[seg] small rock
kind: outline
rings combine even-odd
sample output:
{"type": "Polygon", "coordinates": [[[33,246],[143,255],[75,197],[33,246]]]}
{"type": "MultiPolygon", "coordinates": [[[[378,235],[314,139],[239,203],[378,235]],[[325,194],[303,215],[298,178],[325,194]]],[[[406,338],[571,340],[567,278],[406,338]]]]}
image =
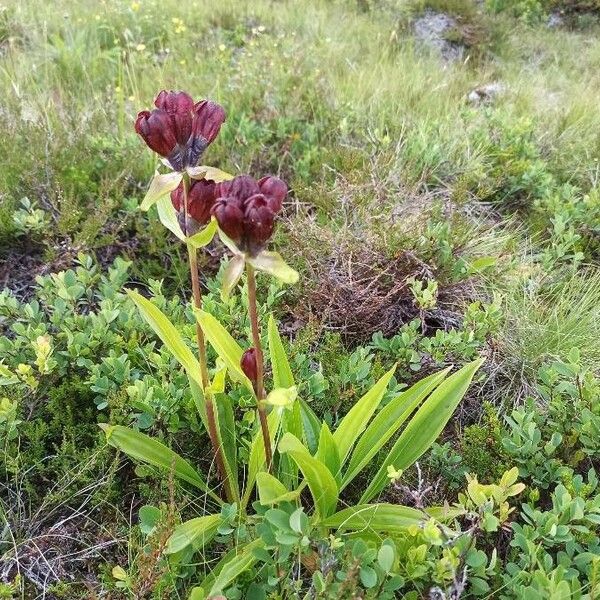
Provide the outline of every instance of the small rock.
{"type": "Polygon", "coordinates": [[[489,104],[500,95],[505,92],[505,86],[499,82],[495,82],[489,84],[483,85],[476,88],[469,93],[467,97],[468,102],[474,105],[489,104]]]}
{"type": "Polygon", "coordinates": [[[555,12],[550,14],[547,20],[547,28],[556,28],[561,27],[564,23],[564,17],[559,13],[555,12]]]}
{"type": "Polygon", "coordinates": [[[444,13],[438,13],[428,10],[420,17],[414,21],[413,27],[415,36],[418,41],[424,45],[439,52],[444,59],[450,61],[462,60],[465,51],[465,47],[455,42],[449,41],[446,37],[447,33],[456,27],[457,23],[454,18],[444,13]]]}

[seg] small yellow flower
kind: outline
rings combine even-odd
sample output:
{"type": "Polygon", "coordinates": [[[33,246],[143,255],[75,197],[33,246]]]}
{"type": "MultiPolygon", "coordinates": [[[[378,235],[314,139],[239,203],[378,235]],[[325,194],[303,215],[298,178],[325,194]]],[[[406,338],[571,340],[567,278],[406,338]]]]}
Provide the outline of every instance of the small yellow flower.
{"type": "Polygon", "coordinates": [[[219,46],[219,50],[222,52],[224,52],[226,49],[226,45],[224,44],[220,44],[219,46]]]}
{"type": "Polygon", "coordinates": [[[139,52],[143,52],[146,48],[145,44],[141,43],[136,46],[136,50],[139,52]]]}
{"type": "Polygon", "coordinates": [[[138,2],[134,1],[131,5],[131,10],[135,12],[139,11],[141,4],[138,2]]]}

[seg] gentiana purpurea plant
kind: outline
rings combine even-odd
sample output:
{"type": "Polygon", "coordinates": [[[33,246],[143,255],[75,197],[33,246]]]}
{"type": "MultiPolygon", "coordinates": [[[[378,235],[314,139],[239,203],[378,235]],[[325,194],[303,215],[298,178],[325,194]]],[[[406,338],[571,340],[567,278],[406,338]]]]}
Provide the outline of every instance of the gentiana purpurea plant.
{"type": "Polygon", "coordinates": [[[267,323],[268,355],[272,377],[265,381],[265,354],[257,308],[256,271],[262,271],[290,285],[299,278],[278,253],[266,250],[288,191],[285,183],[272,175],[258,180],[247,175],[233,176],[210,166],[197,165],[204,151],[216,137],[225,119],[225,110],[206,99],[196,104],[186,92],[161,92],[155,100],[156,109],[139,113],[135,128],[151,149],[160,155],[169,172],[155,174],[141,206],[146,210],[156,204],[161,222],[187,246],[196,326],[197,357],[190,349],[176,328],[153,302],[132,289],[128,293],[148,323],[185,370],[198,411],[209,436],[222,490],[212,489],[199,471],[163,443],[129,427],[103,425],[108,442],[134,459],[171,473],[184,482],[197,488],[223,508],[220,513],[200,515],[175,527],[166,551],[178,561],[210,543],[233,512],[236,522],[246,524],[249,533],[244,543],[238,542],[191,593],[194,600],[222,593],[240,573],[258,561],[265,542],[258,532],[266,511],[292,505],[310,515],[310,526],[321,531],[348,532],[368,538],[390,534],[435,519],[442,521],[456,517],[462,509],[445,506],[423,509],[372,501],[388,486],[390,470],[397,473],[411,466],[435,441],[467,390],[482,361],[473,361],[450,375],[450,368],[427,376],[379,408],[396,368],[389,369],[331,430],[298,395],[295,381],[273,315],[267,323]],[[232,254],[223,274],[222,293],[225,297],[232,293],[245,272],[251,339],[246,351],[213,316],[203,310],[196,253],[217,234],[232,254]],[[255,398],[259,418],[246,466],[239,464],[232,401],[224,392],[227,386],[244,386],[255,398]],[[355,506],[344,500],[344,491],[364,469],[375,464],[374,473],[355,506]],[[219,356],[212,370],[207,361],[207,341],[219,356]]]}

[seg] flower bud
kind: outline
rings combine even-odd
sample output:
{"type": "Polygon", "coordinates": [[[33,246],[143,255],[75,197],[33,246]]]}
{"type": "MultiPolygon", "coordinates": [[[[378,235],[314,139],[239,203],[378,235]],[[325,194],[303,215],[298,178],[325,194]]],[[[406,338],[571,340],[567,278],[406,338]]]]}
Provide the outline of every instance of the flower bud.
{"type": "Polygon", "coordinates": [[[244,214],[235,198],[220,198],[213,207],[212,212],[216,219],[220,228],[237,246],[241,246],[244,233],[244,214]]]}
{"type": "Polygon", "coordinates": [[[240,365],[242,370],[247,377],[252,382],[253,386],[256,386],[257,378],[257,369],[256,350],[252,347],[245,351],[241,358],[240,365]]]}
{"type": "Polygon", "coordinates": [[[155,106],[159,109],[163,110],[170,116],[172,129],[178,144],[182,146],[186,145],[192,132],[192,124],[194,103],[192,98],[186,92],[169,92],[162,90],[155,100],[155,106]]]}
{"type": "Polygon", "coordinates": [[[196,166],[206,147],[216,138],[225,119],[225,110],[219,105],[206,99],[195,104],[191,96],[184,92],[163,91],[155,99],[156,110],[139,112],[135,125],[135,130],[153,151],[166,158],[175,170],[182,171],[189,166],[196,166]]]}
{"type": "Polygon", "coordinates": [[[270,208],[276,213],[280,211],[284,200],[287,194],[287,185],[279,178],[272,176],[267,176],[259,180],[258,183],[260,191],[268,200],[270,208]]]}
{"type": "Polygon", "coordinates": [[[151,112],[147,111],[143,111],[139,113],[135,123],[135,130],[144,140],[149,147],[158,154],[164,157],[168,157],[176,146],[177,141],[171,126],[171,121],[167,113],[161,110],[154,110],[151,112]]]}
{"type": "MultiPolygon", "coordinates": [[[[188,194],[188,203],[187,210],[188,216],[194,219],[198,224],[203,225],[207,224],[210,220],[211,212],[215,199],[215,183],[211,180],[201,179],[199,180],[192,180],[188,194]]],[[[171,192],[171,200],[174,207],[180,214],[184,214],[184,203],[183,182],[178,187],[171,192]]]]}
{"type": "Polygon", "coordinates": [[[244,228],[247,246],[251,255],[255,255],[263,248],[272,235],[274,228],[274,221],[275,215],[269,206],[266,198],[261,194],[257,194],[248,199],[246,206],[244,228]]]}

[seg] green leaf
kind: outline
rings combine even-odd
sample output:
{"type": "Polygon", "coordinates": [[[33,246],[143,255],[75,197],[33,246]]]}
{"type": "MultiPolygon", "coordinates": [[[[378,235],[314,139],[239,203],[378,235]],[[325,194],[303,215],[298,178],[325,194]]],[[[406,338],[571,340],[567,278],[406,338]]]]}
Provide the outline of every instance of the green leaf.
{"type": "Polygon", "coordinates": [[[290,492],[278,479],[266,472],[259,472],[256,477],[256,481],[260,504],[265,505],[272,505],[284,501],[291,501],[297,498],[300,492],[298,490],[290,492]]]}
{"type": "Polygon", "coordinates": [[[279,443],[279,452],[289,454],[297,464],[307,482],[316,507],[318,512],[321,517],[325,517],[332,513],[336,507],[338,499],[338,487],[333,477],[326,466],[317,459],[311,456],[309,452],[303,444],[296,437],[289,433],[285,433],[279,443]]]}
{"type": "Polygon", "coordinates": [[[404,470],[414,463],[431,445],[438,437],[466,392],[474,375],[483,362],[482,358],[468,364],[442,382],[419,408],[400,435],[389,454],[361,498],[360,502],[368,502],[387,485],[387,467],[392,465],[398,470],[404,470]]]}
{"type": "MultiPolygon", "coordinates": [[[[248,464],[248,474],[246,478],[246,486],[242,501],[242,507],[246,507],[250,498],[258,473],[265,468],[266,457],[262,434],[260,427],[257,427],[253,437],[248,464]]],[[[282,415],[282,409],[275,409],[267,417],[269,432],[272,444],[276,437],[279,431],[282,415]]]]}
{"type": "Polygon", "coordinates": [[[268,337],[269,353],[273,375],[273,379],[274,387],[279,388],[289,388],[295,385],[294,378],[283,345],[277,326],[272,314],[270,314],[268,322],[268,337]]]}
{"type": "Polygon", "coordinates": [[[132,290],[126,290],[129,296],[137,306],[142,316],[151,327],[168,349],[198,385],[202,387],[199,362],[184,341],[175,327],[158,307],[137,292],[132,290]]]}
{"type": "Polygon", "coordinates": [[[195,312],[197,319],[201,326],[207,339],[228,368],[229,374],[232,379],[243,383],[251,391],[253,391],[253,385],[243,372],[240,365],[243,350],[217,319],[210,314],[202,310],[196,310],[195,312]]]}
{"type": "Polygon", "coordinates": [[[222,500],[212,492],[204,480],[188,462],[164,444],[134,429],[118,425],[111,426],[106,424],[99,424],[106,435],[107,442],[112,446],[120,450],[132,458],[149,464],[155,467],[169,471],[173,470],[175,476],[206,492],[221,505],[222,500]]]}
{"type": "Polygon", "coordinates": [[[318,447],[318,441],[320,434],[321,422],[309,405],[304,400],[300,399],[299,402],[300,406],[304,440],[311,453],[316,452],[318,447]]]}
{"type": "Polygon", "coordinates": [[[146,211],[161,198],[169,195],[171,191],[178,187],[182,179],[182,174],[178,172],[173,172],[162,174],[156,172],[151,182],[148,190],[140,206],[142,210],[146,211]]]}
{"type": "Polygon", "coordinates": [[[209,515],[192,519],[185,522],[176,527],[173,532],[168,541],[166,549],[166,554],[174,554],[192,545],[196,548],[201,547],[213,539],[222,520],[220,514],[215,515],[209,515]]]}
{"type": "Polygon", "coordinates": [[[267,396],[264,401],[265,404],[276,407],[290,407],[295,401],[297,397],[297,390],[295,386],[288,388],[277,388],[272,390],[267,396]]]}
{"type": "Polygon", "coordinates": [[[335,528],[341,531],[346,530],[361,530],[365,529],[378,532],[401,533],[411,526],[418,525],[429,518],[424,512],[415,508],[392,504],[381,503],[379,504],[369,504],[352,506],[336,513],[321,521],[320,526],[335,528]]]}
{"type": "Polygon", "coordinates": [[[393,543],[384,543],[379,550],[377,558],[378,563],[381,568],[385,573],[389,573],[392,569],[394,564],[395,556],[395,552],[394,548],[393,543]]]}
{"type": "Polygon", "coordinates": [[[265,272],[275,277],[284,283],[289,284],[295,284],[299,278],[299,273],[287,265],[279,253],[275,252],[263,251],[255,257],[248,257],[247,260],[255,269],[265,272]]]}
{"type": "Polygon", "coordinates": [[[226,301],[234,287],[237,285],[244,271],[245,265],[245,261],[244,256],[240,254],[235,254],[228,262],[223,274],[223,278],[221,288],[221,296],[224,301],[226,301]]]}
{"type": "Polygon", "coordinates": [[[178,214],[171,201],[170,196],[164,196],[156,202],[160,222],[178,238],[183,241],[187,240],[178,221],[178,214]]]}
{"type": "Polygon", "coordinates": [[[193,167],[189,167],[186,169],[189,176],[193,179],[209,179],[218,182],[230,180],[234,178],[234,176],[226,172],[214,167],[203,165],[193,167]]]}
{"type": "Polygon", "coordinates": [[[338,448],[341,464],[344,463],[353,445],[365,428],[382,399],[390,380],[395,372],[396,364],[394,367],[381,377],[377,383],[358,401],[342,420],[333,435],[338,448]]]}
{"type": "Polygon", "coordinates": [[[397,431],[414,410],[441,382],[446,376],[450,369],[446,369],[440,372],[432,374],[416,383],[388,403],[373,419],[356,445],[350,459],[348,467],[342,481],[341,489],[343,489],[369,464],[372,459],[397,431]]]}
{"type": "Polygon", "coordinates": [[[336,480],[336,484],[340,475],[340,458],[337,445],[329,428],[326,422],[322,422],[318,448],[315,458],[325,465],[336,480]]]}
{"type": "Polygon", "coordinates": [[[365,588],[369,589],[376,586],[378,580],[376,571],[372,567],[366,566],[361,566],[359,573],[360,579],[365,588]]]}
{"type": "Polygon", "coordinates": [[[225,459],[225,467],[230,488],[233,495],[233,501],[239,502],[239,488],[237,466],[237,448],[235,422],[235,418],[231,399],[226,394],[219,394],[215,399],[218,442],[222,449],[225,459]]]}
{"type": "MultiPolygon", "coordinates": [[[[264,546],[263,539],[257,539],[252,542],[242,547],[241,551],[231,557],[229,552],[226,556],[227,561],[217,566],[218,572],[210,588],[208,595],[210,597],[219,594],[225,589],[243,573],[250,569],[257,559],[253,551],[264,546]]],[[[209,587],[203,583],[201,587],[205,589],[209,587]]]]}
{"type": "Polygon", "coordinates": [[[209,223],[202,230],[191,236],[187,238],[187,243],[191,245],[193,248],[198,249],[204,247],[209,244],[212,240],[218,228],[216,220],[215,221],[214,216],[209,223]]]}

